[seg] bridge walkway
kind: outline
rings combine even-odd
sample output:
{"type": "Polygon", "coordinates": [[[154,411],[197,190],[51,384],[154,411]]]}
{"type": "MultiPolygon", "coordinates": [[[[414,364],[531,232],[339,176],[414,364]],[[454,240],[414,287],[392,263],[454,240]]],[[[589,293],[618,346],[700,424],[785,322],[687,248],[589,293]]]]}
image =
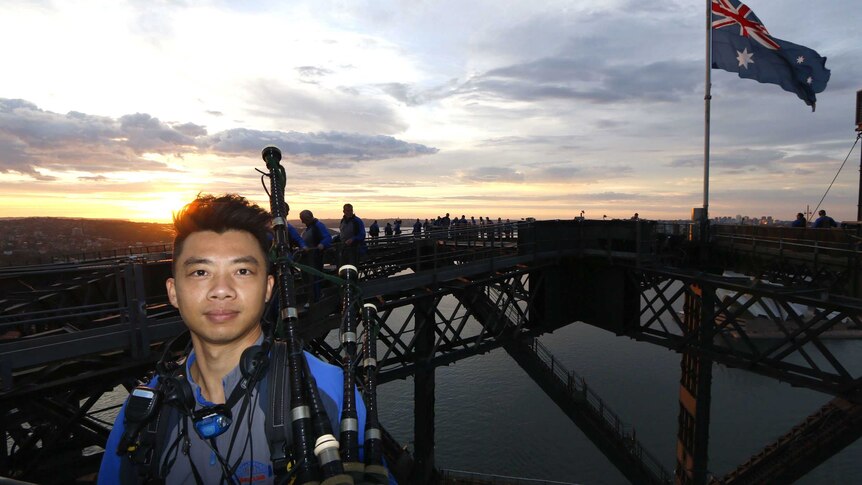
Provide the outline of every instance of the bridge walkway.
{"type": "MultiPolygon", "coordinates": [[[[674,475],[663,468],[659,461],[638,442],[634,428],[626,426],[623,422],[587,384],[584,378],[562,366],[547,349],[534,337],[508,338],[502,347],[578,427],[632,483],[647,484],[670,484],[674,475]]],[[[512,306],[502,308],[495,301],[494,288],[486,292],[470,287],[453,293],[485,327],[489,327],[492,332],[517,332],[528,323],[529,315],[512,306]]]]}
{"type": "Polygon", "coordinates": [[[635,430],[624,425],[619,416],[614,413],[595,392],[590,389],[584,379],[561,365],[548,350],[535,338],[515,340],[503,346],[506,351],[561,409],[615,465],[632,483],[651,484],[667,484],[672,482],[672,474],[661,466],[657,459],[648,452],[637,440],[635,430]]]}

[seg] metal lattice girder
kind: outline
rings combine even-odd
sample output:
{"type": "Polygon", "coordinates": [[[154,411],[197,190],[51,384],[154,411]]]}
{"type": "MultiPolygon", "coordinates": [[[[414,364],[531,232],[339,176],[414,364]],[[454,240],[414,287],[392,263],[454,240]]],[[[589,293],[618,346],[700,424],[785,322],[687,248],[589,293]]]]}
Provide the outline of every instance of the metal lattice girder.
{"type": "Polygon", "coordinates": [[[822,341],[831,333],[862,331],[862,300],[834,296],[822,291],[801,291],[740,279],[692,272],[653,270],[632,270],[632,277],[636,278],[641,288],[641,311],[638,322],[630,322],[627,332],[628,336],[666,346],[678,351],[693,350],[728,366],[743,368],[791,383],[836,395],[852,396],[862,392],[862,370],[849,368],[842,364],[822,341]],[[716,325],[691,329],[684,325],[680,315],[685,295],[693,296],[691,284],[697,284],[705,292],[711,292],[716,302],[710,314],[716,325]],[[712,332],[701,337],[700,332],[712,332]]]}
{"type": "Polygon", "coordinates": [[[862,436],[862,404],[839,398],[835,398],[807,417],[800,423],[735,469],[720,479],[710,482],[716,484],[734,485],[768,483],[792,483],[862,436]]]}
{"type": "Polygon", "coordinates": [[[0,431],[7,445],[7,452],[0,457],[0,476],[23,476],[40,483],[65,483],[73,481],[88,460],[96,462],[85,465],[98,467],[99,454],[85,456],[81,453],[86,447],[103,447],[110,431],[112,418],[118,405],[103,397],[119,385],[132,386],[138,383],[130,375],[143,376],[153,365],[152,361],[132,363],[127,361],[105,357],[50,366],[23,378],[14,391],[0,395],[0,431]]]}
{"type": "MultiPolygon", "coordinates": [[[[465,276],[434,286],[419,286],[410,290],[374,298],[379,310],[376,317],[376,324],[379,328],[378,339],[379,383],[407,377],[413,373],[416,365],[416,352],[415,303],[421,299],[428,302],[432,309],[434,330],[433,365],[444,365],[469,356],[483,353],[500,346],[509,334],[520,331],[530,320],[532,299],[527,286],[539,284],[535,275],[530,282],[529,271],[536,269],[523,266],[515,266],[508,269],[475,275],[469,278],[465,276]],[[464,304],[472,292],[482,292],[482,300],[494,301],[494,310],[500,313],[499,325],[481,325],[475,317],[475,310],[464,304]],[[441,306],[441,301],[451,296],[458,296],[455,300],[441,306]]],[[[311,345],[316,353],[329,360],[337,359],[338,352],[324,337],[313,340],[311,345]]]]}

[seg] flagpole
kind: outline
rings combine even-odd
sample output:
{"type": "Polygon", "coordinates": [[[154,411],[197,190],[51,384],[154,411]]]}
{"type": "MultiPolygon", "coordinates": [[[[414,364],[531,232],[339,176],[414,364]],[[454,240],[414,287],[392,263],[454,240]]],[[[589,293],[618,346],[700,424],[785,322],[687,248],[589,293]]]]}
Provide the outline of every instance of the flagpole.
{"type": "Polygon", "coordinates": [[[705,93],[704,100],[705,104],[704,145],[704,167],[703,194],[702,237],[705,236],[706,227],[706,223],[709,219],[708,211],[709,199],[709,166],[710,144],[710,112],[711,90],[711,75],[712,53],[711,45],[712,41],[712,17],[711,6],[712,0],[706,0],[706,55],[705,84],[705,93]]]}

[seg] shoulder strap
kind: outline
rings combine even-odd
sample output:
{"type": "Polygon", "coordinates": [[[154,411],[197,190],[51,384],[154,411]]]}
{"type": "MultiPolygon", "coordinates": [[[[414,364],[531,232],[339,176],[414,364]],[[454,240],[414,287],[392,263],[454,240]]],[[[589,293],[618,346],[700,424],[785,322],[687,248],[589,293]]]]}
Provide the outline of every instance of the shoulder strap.
{"type": "Polygon", "coordinates": [[[274,473],[278,476],[287,472],[287,466],[291,460],[288,452],[292,452],[292,435],[289,418],[290,414],[290,389],[287,383],[287,359],[288,351],[286,342],[282,340],[274,340],[271,352],[271,361],[265,385],[261,385],[261,393],[262,401],[268,406],[265,419],[265,433],[270,446],[270,454],[274,473]]]}
{"type": "Polygon", "coordinates": [[[156,416],[139,433],[135,449],[121,460],[120,471],[120,483],[136,483],[157,484],[164,483],[165,477],[162,473],[161,465],[167,442],[168,432],[179,424],[179,413],[177,409],[168,405],[162,405],[156,416]]]}

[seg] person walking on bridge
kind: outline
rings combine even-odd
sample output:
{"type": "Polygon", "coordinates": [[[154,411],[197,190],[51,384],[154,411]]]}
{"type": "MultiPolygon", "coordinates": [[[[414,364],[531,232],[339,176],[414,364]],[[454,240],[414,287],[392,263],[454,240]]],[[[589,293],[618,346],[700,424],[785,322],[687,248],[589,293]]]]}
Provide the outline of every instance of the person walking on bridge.
{"type": "MultiPolygon", "coordinates": [[[[332,238],[328,229],[322,222],[315,218],[310,210],[303,210],[300,214],[300,218],[306,228],[301,235],[307,244],[306,250],[310,256],[310,265],[317,271],[322,273],[323,269],[323,261],[324,251],[332,246],[332,238]]],[[[315,303],[320,300],[321,292],[321,277],[317,275],[312,275],[311,303],[315,303]]]]}
{"type": "Polygon", "coordinates": [[[358,266],[360,257],[366,252],[365,241],[365,225],[361,218],[355,215],[352,204],[348,203],[343,205],[343,217],[340,223],[340,235],[342,244],[340,258],[340,266],[347,264],[358,266]]]}

